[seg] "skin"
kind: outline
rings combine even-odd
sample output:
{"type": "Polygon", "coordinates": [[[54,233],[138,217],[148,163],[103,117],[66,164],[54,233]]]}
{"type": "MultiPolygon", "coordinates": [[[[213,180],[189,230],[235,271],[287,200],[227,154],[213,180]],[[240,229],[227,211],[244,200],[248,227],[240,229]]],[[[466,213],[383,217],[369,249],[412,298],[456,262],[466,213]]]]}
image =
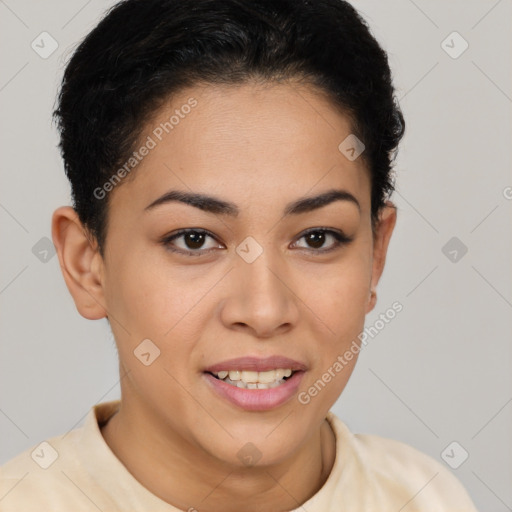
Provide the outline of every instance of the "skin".
{"type": "Polygon", "coordinates": [[[105,441],[132,474],[151,492],[184,511],[193,506],[202,511],[236,511],[242,501],[246,512],[295,509],[316,493],[327,480],[335,459],[335,439],[325,417],[347,384],[357,356],[307,405],[294,398],[269,411],[245,411],[215,395],[203,378],[204,367],[235,357],[281,355],[306,363],[308,369],[297,392],[305,391],[346,351],[364,328],[365,315],[375,307],[375,289],[383,271],[388,244],[396,221],[396,210],[390,201],[381,211],[378,226],[372,233],[370,211],[370,177],[362,157],[350,162],[337,147],[351,133],[350,120],[311,87],[288,84],[259,85],[247,83],[241,86],[196,86],[183,91],[159,111],[146,128],[142,140],[193,96],[199,103],[144,159],[130,178],[111,191],[105,259],[100,256],[95,243],[69,206],[57,208],[52,218],[52,233],[64,278],[80,314],[89,319],[109,318],[120,354],[122,406],[102,430],[105,441]],[[236,204],[240,210],[238,217],[209,213],[176,201],[144,212],[145,207],[169,190],[205,193],[236,204]],[[331,189],[346,189],[360,202],[337,201],[311,212],[283,217],[284,205],[305,196],[313,196],[331,189]],[[202,228],[214,234],[198,249],[184,236],[172,242],[178,250],[211,250],[198,257],[169,252],[159,239],[182,228],[202,228]],[[342,231],[354,240],[325,254],[318,251],[335,245],[332,235],[316,245],[303,236],[304,230],[321,227],[342,231]],[[150,366],[144,366],[133,354],[134,349],[148,337],[162,352],[150,366]],[[235,252],[236,247],[249,235],[263,248],[263,253],[250,265],[235,252]],[[236,454],[249,441],[261,451],[261,459],[252,467],[245,466],[236,454]]]}

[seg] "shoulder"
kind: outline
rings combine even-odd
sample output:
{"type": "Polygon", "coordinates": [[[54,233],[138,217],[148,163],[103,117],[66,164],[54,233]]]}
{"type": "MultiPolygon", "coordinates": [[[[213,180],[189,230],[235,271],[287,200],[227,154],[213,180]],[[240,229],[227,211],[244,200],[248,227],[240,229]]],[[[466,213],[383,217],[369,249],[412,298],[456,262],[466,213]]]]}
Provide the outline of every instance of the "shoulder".
{"type": "Polygon", "coordinates": [[[365,480],[366,486],[385,502],[396,504],[402,512],[476,512],[476,508],[465,488],[451,471],[432,457],[405,443],[392,439],[370,434],[353,434],[340,419],[333,415],[333,423],[341,437],[350,448],[353,464],[359,468],[359,477],[365,480]]]}
{"type": "Polygon", "coordinates": [[[0,492],[2,511],[32,511],[51,503],[55,496],[71,499],[73,498],[73,490],[70,486],[70,477],[75,471],[77,463],[74,446],[79,429],[66,435],[53,437],[28,449],[10,460],[0,468],[0,492]]]}
{"type": "Polygon", "coordinates": [[[28,449],[10,460],[0,468],[0,509],[4,512],[28,512],[46,510],[57,512],[68,510],[71,503],[75,512],[91,510],[91,499],[83,490],[93,491],[103,500],[101,490],[94,478],[94,465],[111,463],[106,445],[101,438],[98,422],[111,414],[119,402],[115,401],[97,405],[89,410],[84,426],[72,430],[64,434],[52,437],[28,449]]]}

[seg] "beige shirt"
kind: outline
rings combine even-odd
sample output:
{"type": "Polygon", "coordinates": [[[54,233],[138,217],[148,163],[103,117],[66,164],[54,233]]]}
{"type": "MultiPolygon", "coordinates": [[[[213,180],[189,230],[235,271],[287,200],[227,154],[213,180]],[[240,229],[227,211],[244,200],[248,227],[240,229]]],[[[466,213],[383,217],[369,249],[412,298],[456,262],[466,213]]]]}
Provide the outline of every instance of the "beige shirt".
{"type": "MultiPolygon", "coordinates": [[[[83,427],[75,429],[64,435],[54,437],[23,453],[8,462],[1,468],[0,487],[0,512],[79,512],[88,511],[117,512],[181,512],[177,508],[163,501],[140,484],[117,458],[103,439],[99,426],[105,423],[118,408],[119,401],[98,404],[90,410],[83,427]]],[[[296,508],[298,512],[477,512],[465,489],[450,471],[434,459],[403,443],[374,435],[353,434],[341,420],[330,411],[326,417],[336,437],[336,457],[331,473],[322,488],[304,504],[296,508]]]]}

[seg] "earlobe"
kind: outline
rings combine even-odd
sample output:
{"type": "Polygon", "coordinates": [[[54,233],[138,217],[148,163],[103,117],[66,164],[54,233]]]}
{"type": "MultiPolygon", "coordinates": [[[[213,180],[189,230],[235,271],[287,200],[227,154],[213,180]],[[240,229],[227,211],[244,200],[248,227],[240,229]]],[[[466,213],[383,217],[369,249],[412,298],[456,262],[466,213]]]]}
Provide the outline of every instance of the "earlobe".
{"type": "Polygon", "coordinates": [[[371,289],[369,295],[368,303],[367,306],[366,313],[368,313],[374,309],[376,303],[377,297],[376,291],[375,289],[371,289]]]}
{"type": "Polygon", "coordinates": [[[102,277],[103,261],[96,247],[95,241],[88,236],[88,232],[81,223],[75,210],[69,206],[63,206],[54,211],[52,218],[52,236],[57,252],[62,273],[68,289],[72,296],[78,311],[83,317],[92,320],[104,318],[107,314],[104,299],[103,281],[102,277]]]}
{"type": "Polygon", "coordinates": [[[381,210],[378,223],[375,229],[373,248],[373,255],[372,274],[370,286],[370,296],[368,304],[367,312],[371,311],[375,306],[377,298],[376,295],[376,288],[384,269],[388,247],[397,219],[396,207],[391,201],[387,201],[385,206],[381,210]]]}

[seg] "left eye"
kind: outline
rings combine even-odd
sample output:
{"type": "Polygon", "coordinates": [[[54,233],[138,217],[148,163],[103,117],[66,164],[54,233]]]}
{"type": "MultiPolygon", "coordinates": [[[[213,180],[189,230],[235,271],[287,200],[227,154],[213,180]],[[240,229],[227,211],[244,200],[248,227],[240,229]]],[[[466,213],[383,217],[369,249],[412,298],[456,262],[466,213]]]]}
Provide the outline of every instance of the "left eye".
{"type": "Polygon", "coordinates": [[[304,239],[308,245],[307,247],[301,246],[304,248],[311,251],[321,253],[331,251],[344,244],[349,243],[352,239],[344,235],[343,233],[328,229],[322,228],[312,230],[302,235],[298,240],[304,239]],[[330,239],[335,241],[326,248],[321,247],[330,239]]]}

